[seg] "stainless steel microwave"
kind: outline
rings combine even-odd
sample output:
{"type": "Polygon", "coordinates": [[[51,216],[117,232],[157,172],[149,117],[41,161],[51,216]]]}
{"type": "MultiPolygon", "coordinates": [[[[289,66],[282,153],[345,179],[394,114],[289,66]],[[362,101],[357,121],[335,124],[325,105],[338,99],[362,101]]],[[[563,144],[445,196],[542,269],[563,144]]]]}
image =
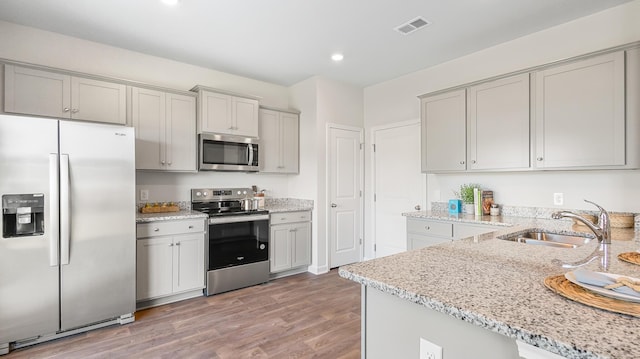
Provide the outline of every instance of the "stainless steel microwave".
{"type": "Polygon", "coordinates": [[[259,146],[257,139],[244,137],[212,134],[199,134],[199,170],[256,172],[259,170],[258,157],[259,146]]]}

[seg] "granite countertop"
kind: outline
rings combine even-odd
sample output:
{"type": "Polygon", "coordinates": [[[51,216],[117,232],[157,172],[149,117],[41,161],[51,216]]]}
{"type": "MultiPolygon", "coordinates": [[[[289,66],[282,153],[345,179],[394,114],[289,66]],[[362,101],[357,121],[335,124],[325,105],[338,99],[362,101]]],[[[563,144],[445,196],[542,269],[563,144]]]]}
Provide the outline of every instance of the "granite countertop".
{"type": "MultiPolygon", "coordinates": [[[[570,358],[640,358],[640,319],[593,308],[564,298],[546,288],[543,281],[547,276],[562,274],[570,270],[551,264],[553,257],[568,262],[583,259],[596,248],[595,240],[577,249],[564,249],[529,245],[502,240],[495,237],[531,228],[556,230],[564,232],[590,232],[586,227],[573,225],[571,221],[509,217],[477,217],[467,215],[451,216],[447,213],[427,212],[422,211],[403,214],[408,217],[448,220],[470,223],[496,224],[496,231],[450,242],[342,267],[338,270],[342,277],[346,278],[504,335],[570,358]]],[[[640,233],[630,229],[612,229],[611,272],[640,278],[640,266],[620,261],[616,254],[637,250],[640,246],[640,233]]],[[[585,268],[599,271],[597,262],[585,268]]]]}
{"type": "Polygon", "coordinates": [[[204,218],[208,218],[207,214],[198,211],[188,210],[181,210],[178,212],[156,213],[148,213],[144,214],[138,212],[136,216],[136,223],[145,223],[161,221],[178,220],[187,219],[204,218]]]}
{"type": "MultiPolygon", "coordinates": [[[[265,203],[265,209],[272,213],[303,211],[309,211],[313,210],[313,201],[309,200],[286,198],[268,198],[265,203]]],[[[196,218],[208,218],[208,215],[198,211],[182,209],[178,212],[156,213],[143,214],[138,212],[136,216],[136,223],[146,223],[150,222],[187,219],[196,218]]]]}

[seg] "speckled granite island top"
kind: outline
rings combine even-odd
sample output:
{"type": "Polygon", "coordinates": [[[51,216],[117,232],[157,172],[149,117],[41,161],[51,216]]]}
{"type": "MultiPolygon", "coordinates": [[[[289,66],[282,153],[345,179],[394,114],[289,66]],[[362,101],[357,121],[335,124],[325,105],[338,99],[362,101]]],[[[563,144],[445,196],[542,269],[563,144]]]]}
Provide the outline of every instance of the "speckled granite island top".
{"type": "MultiPolygon", "coordinates": [[[[563,249],[529,245],[497,239],[497,236],[530,228],[588,232],[585,227],[572,225],[570,221],[502,217],[493,219],[501,223],[494,232],[346,266],[339,268],[340,276],[490,330],[561,355],[568,358],[640,358],[640,319],[593,308],[564,298],[546,288],[542,281],[548,276],[561,274],[568,271],[550,263],[554,257],[568,262],[585,258],[596,246],[595,241],[576,249],[563,249]]],[[[638,250],[640,246],[640,233],[629,229],[614,229],[610,272],[640,278],[640,266],[620,261],[617,257],[618,253],[638,250]]],[[[458,220],[473,223],[473,217],[451,218],[445,214],[417,212],[407,216],[434,219],[458,220]]],[[[597,264],[591,264],[587,269],[598,270],[597,264]]]]}

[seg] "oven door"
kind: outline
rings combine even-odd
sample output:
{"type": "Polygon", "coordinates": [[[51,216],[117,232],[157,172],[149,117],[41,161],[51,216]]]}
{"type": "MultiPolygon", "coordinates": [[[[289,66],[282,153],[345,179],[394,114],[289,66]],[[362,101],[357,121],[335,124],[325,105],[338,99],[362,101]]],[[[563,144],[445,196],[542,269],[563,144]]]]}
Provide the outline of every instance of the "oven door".
{"type": "Polygon", "coordinates": [[[257,139],[233,136],[227,136],[208,134],[201,134],[199,137],[199,170],[235,171],[254,172],[259,170],[258,157],[258,146],[257,139]]]}
{"type": "Polygon", "coordinates": [[[249,215],[213,217],[209,219],[209,266],[208,270],[213,270],[240,265],[253,263],[263,261],[268,261],[269,247],[269,214],[262,215],[249,215]]]}

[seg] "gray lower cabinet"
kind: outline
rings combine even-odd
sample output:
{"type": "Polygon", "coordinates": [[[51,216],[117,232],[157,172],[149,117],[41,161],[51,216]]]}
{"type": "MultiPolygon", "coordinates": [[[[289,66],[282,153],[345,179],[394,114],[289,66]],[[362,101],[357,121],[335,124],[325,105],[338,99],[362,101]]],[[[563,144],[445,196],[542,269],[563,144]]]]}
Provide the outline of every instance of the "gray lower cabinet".
{"type": "Polygon", "coordinates": [[[152,306],[199,295],[201,295],[204,287],[205,260],[204,253],[205,231],[205,219],[189,219],[161,222],[143,223],[137,224],[137,294],[138,308],[152,306]]]}
{"type": "Polygon", "coordinates": [[[61,72],[49,71],[42,69],[6,64],[4,76],[4,112],[33,115],[98,122],[119,124],[124,125],[126,121],[126,85],[87,77],[74,76],[61,72]]]}
{"type": "Polygon", "coordinates": [[[407,217],[407,249],[411,250],[438,244],[494,231],[496,227],[488,225],[461,223],[442,220],[437,220],[407,217]]]}
{"type": "Polygon", "coordinates": [[[301,211],[299,212],[276,213],[271,214],[270,223],[270,272],[273,274],[304,268],[311,264],[311,211],[301,211]]]}

